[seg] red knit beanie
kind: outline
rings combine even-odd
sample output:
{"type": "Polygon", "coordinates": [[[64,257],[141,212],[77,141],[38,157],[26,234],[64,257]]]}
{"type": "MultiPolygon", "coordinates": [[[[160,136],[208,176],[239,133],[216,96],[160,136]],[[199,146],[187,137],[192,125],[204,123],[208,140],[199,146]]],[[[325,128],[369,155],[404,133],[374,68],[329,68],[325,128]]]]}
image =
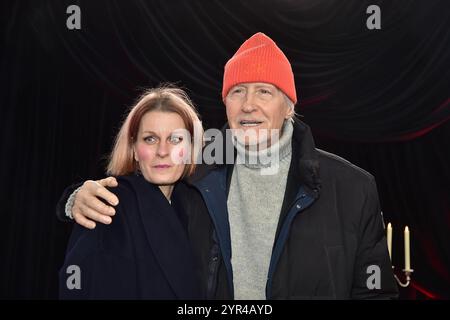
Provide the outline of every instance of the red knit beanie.
{"type": "Polygon", "coordinates": [[[242,44],[238,50],[229,61],[225,65],[222,93],[222,97],[224,101],[230,89],[235,85],[240,83],[257,82],[263,82],[273,84],[286,94],[295,104],[297,100],[293,73],[290,63],[285,55],[272,39],[262,33],[256,33],[242,44]]]}

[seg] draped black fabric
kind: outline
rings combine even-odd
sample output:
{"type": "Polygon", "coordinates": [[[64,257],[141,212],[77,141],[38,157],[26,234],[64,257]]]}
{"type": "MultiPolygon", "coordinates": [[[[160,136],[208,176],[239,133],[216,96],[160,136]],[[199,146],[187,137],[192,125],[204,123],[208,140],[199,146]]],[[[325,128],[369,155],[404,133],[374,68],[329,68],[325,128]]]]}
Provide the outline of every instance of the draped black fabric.
{"type": "Polygon", "coordinates": [[[375,175],[378,184],[385,220],[394,223],[393,261],[399,277],[403,266],[402,228],[407,225],[411,228],[413,280],[410,288],[401,290],[401,298],[450,298],[450,149],[450,3],[445,0],[414,0],[374,1],[358,0],[190,1],[98,0],[94,1],[42,0],[38,1],[2,1],[0,5],[1,45],[0,79],[1,135],[1,176],[0,297],[17,298],[56,298],[57,270],[61,265],[70,226],[56,221],[54,207],[64,187],[71,183],[103,176],[106,155],[125,111],[145,88],[169,81],[185,87],[199,110],[206,128],[221,127],[226,120],[224,107],[220,95],[224,65],[243,41],[259,30],[273,38],[292,62],[299,100],[296,110],[312,128],[319,147],[341,155],[375,175]],[[74,3],[81,8],[81,30],[68,30],[66,8],[74,3]],[[374,4],[381,8],[381,30],[369,30],[366,25],[368,6],[374,4]]]}

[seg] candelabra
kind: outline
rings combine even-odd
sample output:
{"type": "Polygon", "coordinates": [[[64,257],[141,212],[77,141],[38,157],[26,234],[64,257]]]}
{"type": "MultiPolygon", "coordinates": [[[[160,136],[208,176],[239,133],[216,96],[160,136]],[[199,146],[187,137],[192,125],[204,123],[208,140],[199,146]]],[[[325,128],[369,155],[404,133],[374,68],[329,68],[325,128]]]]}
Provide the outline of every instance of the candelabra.
{"type": "MultiPolygon", "coordinates": [[[[394,274],[394,276],[398,284],[402,287],[408,287],[410,283],[411,279],[411,274],[415,270],[411,269],[410,260],[410,231],[407,225],[404,230],[404,242],[405,266],[403,270],[402,270],[405,275],[406,282],[404,283],[394,274]]],[[[392,237],[393,231],[391,223],[388,223],[387,230],[387,244],[390,258],[392,262],[392,237]]],[[[396,268],[392,265],[393,270],[396,268]]]]}
{"type": "MultiPolygon", "coordinates": [[[[411,275],[414,270],[412,269],[403,269],[403,271],[405,275],[406,282],[404,283],[399,279],[395,273],[394,272],[394,276],[398,284],[402,287],[408,287],[410,283],[411,279],[411,275]]],[[[392,268],[394,269],[394,265],[392,268]]]]}

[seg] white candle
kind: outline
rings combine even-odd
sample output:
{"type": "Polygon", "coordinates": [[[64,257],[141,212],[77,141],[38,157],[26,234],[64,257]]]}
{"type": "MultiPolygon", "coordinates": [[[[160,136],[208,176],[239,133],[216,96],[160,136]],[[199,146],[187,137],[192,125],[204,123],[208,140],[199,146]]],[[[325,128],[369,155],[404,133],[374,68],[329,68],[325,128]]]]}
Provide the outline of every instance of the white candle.
{"type": "Polygon", "coordinates": [[[389,256],[392,262],[392,234],[393,230],[391,224],[392,223],[388,223],[387,228],[387,244],[389,255],[389,256]]]}
{"type": "Polygon", "coordinates": [[[407,271],[411,270],[410,261],[410,234],[408,226],[406,226],[404,230],[404,240],[405,258],[405,270],[407,271]]]}

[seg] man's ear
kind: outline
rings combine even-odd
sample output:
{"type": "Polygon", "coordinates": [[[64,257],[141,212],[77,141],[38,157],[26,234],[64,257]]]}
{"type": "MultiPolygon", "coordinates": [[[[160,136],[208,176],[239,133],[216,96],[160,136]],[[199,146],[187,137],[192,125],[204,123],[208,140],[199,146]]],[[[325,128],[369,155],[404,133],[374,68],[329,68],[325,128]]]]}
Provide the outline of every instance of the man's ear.
{"type": "Polygon", "coordinates": [[[293,106],[292,108],[289,106],[287,106],[287,110],[286,112],[285,119],[287,119],[292,118],[293,114],[294,116],[294,111],[295,113],[293,106]]]}

